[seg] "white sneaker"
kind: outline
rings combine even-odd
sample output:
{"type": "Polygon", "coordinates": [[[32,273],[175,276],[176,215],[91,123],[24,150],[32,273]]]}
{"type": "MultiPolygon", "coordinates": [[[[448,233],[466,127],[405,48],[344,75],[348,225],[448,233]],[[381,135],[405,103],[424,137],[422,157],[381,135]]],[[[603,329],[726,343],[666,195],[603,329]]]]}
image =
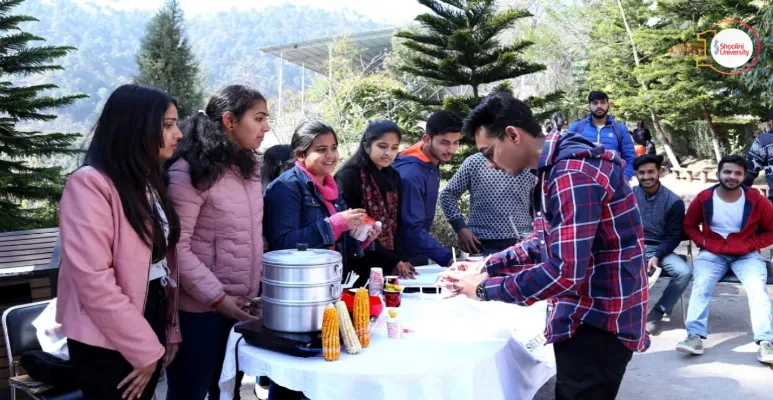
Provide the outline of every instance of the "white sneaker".
{"type": "Polygon", "coordinates": [[[760,362],[769,364],[773,364],[773,344],[769,341],[761,341],[759,345],[758,354],[757,358],[760,362]]]}

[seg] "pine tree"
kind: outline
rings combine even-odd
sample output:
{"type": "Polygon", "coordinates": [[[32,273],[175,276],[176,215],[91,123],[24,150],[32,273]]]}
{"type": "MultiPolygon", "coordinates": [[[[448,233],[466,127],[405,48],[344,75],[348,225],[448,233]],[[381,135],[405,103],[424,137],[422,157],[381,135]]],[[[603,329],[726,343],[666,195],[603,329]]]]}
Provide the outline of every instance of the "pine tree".
{"type": "Polygon", "coordinates": [[[178,103],[178,113],[181,118],[188,116],[201,107],[203,100],[203,87],[199,64],[192,52],[190,44],[184,34],[183,23],[183,13],[178,0],[167,0],[163,8],[148,22],[137,59],[139,74],[135,79],[136,83],[159,87],[177,99],[178,103]]]}
{"type": "MultiPolygon", "coordinates": [[[[544,65],[527,62],[522,57],[523,51],[533,43],[529,41],[515,41],[505,44],[500,42],[501,34],[512,28],[518,20],[532,15],[526,10],[514,10],[498,11],[496,0],[417,0],[433,12],[422,14],[415,18],[424,28],[418,32],[402,31],[395,36],[405,39],[404,45],[415,52],[401,69],[405,72],[425,78],[435,85],[449,87],[469,85],[472,90],[472,96],[461,99],[464,104],[474,107],[480,100],[480,86],[504,81],[544,70],[544,65]]],[[[458,98],[447,104],[460,106],[458,98]]],[[[415,101],[433,103],[430,99],[414,99],[415,101]]]]}
{"type": "Polygon", "coordinates": [[[19,24],[39,21],[32,16],[11,14],[11,10],[25,0],[0,0],[0,231],[7,231],[57,226],[56,203],[61,195],[63,180],[61,167],[43,165],[43,158],[77,153],[71,146],[79,134],[57,133],[47,133],[21,128],[18,124],[52,121],[57,117],[48,111],[67,105],[87,96],[80,94],[58,97],[43,94],[58,87],[52,84],[18,85],[13,83],[13,77],[33,75],[63,69],[52,62],[71,52],[75,48],[64,46],[29,46],[35,42],[43,42],[43,38],[21,30],[19,24]]]}

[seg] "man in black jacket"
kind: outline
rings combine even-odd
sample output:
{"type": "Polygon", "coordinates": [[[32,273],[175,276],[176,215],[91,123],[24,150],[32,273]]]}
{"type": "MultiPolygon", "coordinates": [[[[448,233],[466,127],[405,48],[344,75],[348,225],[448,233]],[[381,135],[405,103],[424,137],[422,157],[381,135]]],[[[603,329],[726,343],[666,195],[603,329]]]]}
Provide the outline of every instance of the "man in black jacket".
{"type": "Polygon", "coordinates": [[[637,197],[643,225],[646,251],[645,255],[649,268],[659,267],[666,271],[671,277],[667,287],[658,301],[648,315],[646,329],[651,334],[658,334],[664,314],[671,314],[673,307],[692,278],[691,269],[681,257],[673,253],[680,243],[683,235],[682,225],[685,213],[685,206],[683,200],[677,195],[662,185],[659,180],[663,161],[662,156],[644,155],[636,158],[633,165],[639,184],[633,191],[637,197]]]}

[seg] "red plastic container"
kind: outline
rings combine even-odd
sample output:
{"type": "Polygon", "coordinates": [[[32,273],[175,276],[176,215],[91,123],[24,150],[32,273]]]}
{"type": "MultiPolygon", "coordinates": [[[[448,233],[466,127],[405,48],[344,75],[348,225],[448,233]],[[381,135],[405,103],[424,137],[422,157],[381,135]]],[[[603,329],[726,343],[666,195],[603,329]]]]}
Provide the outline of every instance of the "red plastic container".
{"type": "MultiPolygon", "coordinates": [[[[378,317],[384,309],[384,306],[379,296],[369,296],[369,301],[370,317],[378,317]]],[[[354,296],[357,289],[349,289],[344,291],[342,295],[342,300],[346,304],[348,312],[352,313],[354,308],[354,296]]]]}

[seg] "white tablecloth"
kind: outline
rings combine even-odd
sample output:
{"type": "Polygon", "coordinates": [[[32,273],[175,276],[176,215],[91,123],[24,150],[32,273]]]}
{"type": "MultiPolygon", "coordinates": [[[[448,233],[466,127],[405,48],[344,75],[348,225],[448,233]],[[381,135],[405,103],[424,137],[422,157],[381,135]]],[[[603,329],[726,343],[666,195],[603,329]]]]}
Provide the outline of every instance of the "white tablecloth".
{"type": "MultiPolygon", "coordinates": [[[[400,339],[386,338],[385,313],[374,326],[370,346],[357,355],[348,355],[342,347],[341,359],[329,363],[321,357],[300,358],[257,348],[240,341],[238,351],[239,369],[252,376],[267,376],[281,386],[301,391],[311,400],[380,399],[460,399],[511,399],[518,400],[531,399],[540,387],[556,373],[552,345],[544,345],[546,303],[540,303],[527,308],[495,302],[483,303],[461,298],[446,300],[424,294],[423,300],[405,295],[398,311],[403,327],[414,330],[400,339]]],[[[221,400],[231,400],[236,370],[235,345],[241,336],[232,331],[220,380],[221,400]]]]}

